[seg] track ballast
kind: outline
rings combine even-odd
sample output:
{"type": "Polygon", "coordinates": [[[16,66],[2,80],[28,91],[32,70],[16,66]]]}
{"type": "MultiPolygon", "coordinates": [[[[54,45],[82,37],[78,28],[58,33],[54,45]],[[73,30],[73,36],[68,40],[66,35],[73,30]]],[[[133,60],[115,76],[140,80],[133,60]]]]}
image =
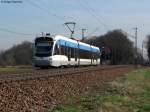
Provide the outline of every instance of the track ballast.
{"type": "Polygon", "coordinates": [[[4,74],[0,73],[0,83],[8,83],[16,81],[20,81],[33,80],[39,79],[40,80],[46,79],[50,77],[57,77],[65,75],[73,75],[80,74],[85,72],[100,71],[110,69],[124,68],[130,66],[128,65],[118,65],[116,66],[90,66],[86,67],[72,68],[58,69],[60,68],[55,69],[51,69],[39,70],[35,70],[32,72],[16,74],[6,73],[8,74],[4,73],[2,73],[4,74]]]}

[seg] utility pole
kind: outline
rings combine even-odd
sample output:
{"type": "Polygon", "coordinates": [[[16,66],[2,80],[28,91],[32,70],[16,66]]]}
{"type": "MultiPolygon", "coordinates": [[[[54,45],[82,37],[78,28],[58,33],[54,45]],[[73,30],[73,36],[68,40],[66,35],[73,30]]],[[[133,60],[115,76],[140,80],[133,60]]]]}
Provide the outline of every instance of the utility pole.
{"type": "Polygon", "coordinates": [[[144,40],[142,43],[142,66],[144,63],[144,50],[143,52],[144,48],[143,50],[144,44],[144,40]]]}
{"type": "Polygon", "coordinates": [[[70,31],[71,33],[70,38],[73,38],[73,36],[75,28],[76,23],[74,22],[68,22],[64,23],[70,31]],[[74,26],[71,28],[70,25],[74,26]]]}
{"type": "Polygon", "coordinates": [[[135,64],[137,68],[137,63],[138,53],[137,48],[138,50],[137,45],[137,32],[138,28],[136,28],[138,27],[134,28],[135,32],[135,64]]]}
{"type": "Polygon", "coordinates": [[[41,33],[43,38],[44,35],[44,32],[41,33]]]}
{"type": "Polygon", "coordinates": [[[144,58],[144,50],[146,42],[146,41],[143,40],[142,45],[142,60],[143,58],[142,62],[143,60],[142,64],[144,64],[145,59],[144,58]]]}
{"type": "Polygon", "coordinates": [[[86,39],[85,38],[84,33],[85,35],[85,31],[88,29],[81,29],[82,31],[82,40],[86,39]]]}

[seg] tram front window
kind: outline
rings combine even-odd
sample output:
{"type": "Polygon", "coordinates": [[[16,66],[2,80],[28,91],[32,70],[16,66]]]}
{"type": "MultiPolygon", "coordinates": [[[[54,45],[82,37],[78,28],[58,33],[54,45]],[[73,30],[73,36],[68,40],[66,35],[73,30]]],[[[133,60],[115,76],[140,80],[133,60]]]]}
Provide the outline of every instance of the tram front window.
{"type": "Polygon", "coordinates": [[[35,51],[35,56],[42,57],[46,57],[51,56],[52,50],[52,46],[50,45],[37,45],[35,51]]]}

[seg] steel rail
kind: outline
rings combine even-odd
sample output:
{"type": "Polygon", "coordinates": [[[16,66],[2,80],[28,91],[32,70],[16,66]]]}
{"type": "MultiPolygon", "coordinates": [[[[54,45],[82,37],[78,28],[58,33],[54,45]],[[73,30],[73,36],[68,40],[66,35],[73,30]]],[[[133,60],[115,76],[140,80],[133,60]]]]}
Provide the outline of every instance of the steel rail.
{"type": "Polygon", "coordinates": [[[29,80],[37,80],[35,79],[41,80],[46,79],[52,77],[60,77],[66,75],[78,75],[82,73],[96,71],[111,70],[111,69],[124,68],[129,67],[129,65],[118,65],[116,66],[91,66],[87,67],[75,68],[57,69],[43,70],[36,70],[30,73],[13,74],[0,74],[0,83],[4,83],[17,82],[29,80]]]}

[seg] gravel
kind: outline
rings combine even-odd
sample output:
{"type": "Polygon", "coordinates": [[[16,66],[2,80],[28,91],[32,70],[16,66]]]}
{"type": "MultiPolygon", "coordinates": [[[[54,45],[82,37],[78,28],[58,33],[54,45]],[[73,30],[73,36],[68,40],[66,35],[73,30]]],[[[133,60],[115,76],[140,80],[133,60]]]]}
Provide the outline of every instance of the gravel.
{"type": "Polygon", "coordinates": [[[121,76],[129,72],[134,69],[133,67],[129,66],[128,67],[112,69],[108,70],[103,70],[92,72],[88,72],[80,74],[74,75],[69,75],[54,77],[50,77],[46,79],[27,80],[25,81],[20,82],[19,80],[18,82],[2,83],[0,85],[0,111],[3,112],[44,112],[49,110],[47,109],[51,109],[58,105],[66,103],[65,102],[67,97],[71,96],[84,95],[88,94],[96,89],[101,93],[103,93],[107,87],[107,83],[115,79],[116,77],[121,76]]]}

